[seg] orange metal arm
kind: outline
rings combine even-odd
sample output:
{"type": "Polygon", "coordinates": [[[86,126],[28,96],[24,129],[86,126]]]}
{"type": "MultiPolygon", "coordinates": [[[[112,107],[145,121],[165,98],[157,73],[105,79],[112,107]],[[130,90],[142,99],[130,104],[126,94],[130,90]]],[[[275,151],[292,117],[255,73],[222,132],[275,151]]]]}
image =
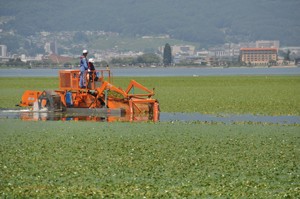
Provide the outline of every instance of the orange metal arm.
{"type": "Polygon", "coordinates": [[[104,81],[101,87],[96,89],[98,93],[99,97],[100,95],[101,97],[106,89],[115,91],[119,93],[125,98],[129,97],[128,96],[127,93],[125,93],[122,89],[118,88],[115,86],[106,81],[104,81]]]}
{"type": "Polygon", "coordinates": [[[134,80],[131,80],[128,87],[127,88],[125,92],[128,94],[133,87],[136,87],[147,92],[147,94],[134,94],[128,96],[153,96],[154,94],[153,90],[150,90],[144,86],[134,80]]]}

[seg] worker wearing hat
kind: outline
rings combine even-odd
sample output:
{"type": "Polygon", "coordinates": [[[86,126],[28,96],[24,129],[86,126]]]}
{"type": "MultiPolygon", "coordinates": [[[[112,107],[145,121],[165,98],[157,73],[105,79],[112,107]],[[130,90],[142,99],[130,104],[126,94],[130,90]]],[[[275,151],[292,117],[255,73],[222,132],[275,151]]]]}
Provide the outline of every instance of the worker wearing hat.
{"type": "Polygon", "coordinates": [[[88,68],[88,63],[87,56],[88,52],[87,50],[83,50],[82,55],[80,58],[80,81],[79,85],[80,83],[80,88],[86,88],[85,72],[88,68]]]}
{"type": "Polygon", "coordinates": [[[95,68],[94,64],[95,62],[93,58],[90,58],[88,61],[88,77],[87,75],[88,82],[93,81],[97,81],[98,79],[95,72],[95,68]]]}

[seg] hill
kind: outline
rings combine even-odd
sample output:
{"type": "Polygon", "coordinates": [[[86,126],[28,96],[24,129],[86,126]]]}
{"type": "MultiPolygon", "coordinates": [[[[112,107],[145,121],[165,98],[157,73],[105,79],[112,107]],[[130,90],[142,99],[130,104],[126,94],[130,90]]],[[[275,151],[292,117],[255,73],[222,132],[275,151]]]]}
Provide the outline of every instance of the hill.
{"type": "Polygon", "coordinates": [[[253,41],[258,40],[280,40],[282,45],[300,45],[300,14],[299,10],[300,6],[300,1],[296,0],[226,0],[222,1],[200,0],[190,0],[186,1],[174,0],[153,0],[149,1],[133,0],[90,0],[86,1],[74,0],[55,1],[37,0],[24,1],[14,0],[6,1],[0,0],[0,10],[1,16],[10,19],[4,22],[1,20],[0,29],[5,30],[13,30],[19,35],[24,36],[28,36],[41,31],[47,31],[51,32],[87,30],[95,31],[99,30],[116,32],[129,37],[148,35],[168,34],[172,38],[191,42],[195,42],[202,46],[220,44],[226,42],[253,41]]]}

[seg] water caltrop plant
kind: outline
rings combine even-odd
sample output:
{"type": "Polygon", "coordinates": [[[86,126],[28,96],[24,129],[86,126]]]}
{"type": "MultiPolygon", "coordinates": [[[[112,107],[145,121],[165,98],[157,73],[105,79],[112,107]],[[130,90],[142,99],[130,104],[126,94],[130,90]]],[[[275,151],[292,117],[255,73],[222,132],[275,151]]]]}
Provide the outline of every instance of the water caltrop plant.
{"type": "Polygon", "coordinates": [[[2,197],[15,198],[57,197],[62,198],[74,197],[115,198],[180,198],[189,197],[268,198],[282,198],[286,197],[295,198],[299,195],[299,173],[300,169],[299,138],[299,126],[295,125],[287,126],[256,124],[258,125],[241,124],[201,123],[197,122],[187,123],[180,122],[172,123],[109,123],[87,122],[24,122],[17,120],[11,120],[1,119],[0,148],[0,193],[2,197]]]}
{"type": "MultiPolygon", "coordinates": [[[[232,76],[210,77],[136,77],[132,78],[128,77],[113,77],[113,83],[120,86],[125,89],[129,80],[134,79],[149,88],[155,88],[155,98],[159,100],[160,106],[162,112],[195,112],[207,114],[218,114],[222,113],[237,114],[251,114],[274,115],[300,115],[300,76],[232,76]]],[[[4,94],[0,96],[0,108],[12,108],[19,102],[24,91],[30,89],[37,90],[58,89],[58,78],[0,78],[0,90],[4,94]]]]}
{"type": "MultiPolygon", "coordinates": [[[[299,124],[288,125],[248,122],[235,122],[226,124],[210,122],[144,122],[140,123],[120,122],[110,123],[100,122],[26,121],[0,118],[0,197],[5,198],[218,198],[299,198],[300,166],[299,124]]],[[[194,112],[215,114],[230,113],[238,114],[243,113],[271,115],[300,115],[300,76],[225,76],[223,77],[142,77],[133,78],[149,88],[155,87],[155,97],[160,101],[161,112],[194,112]]],[[[58,78],[0,78],[0,108],[13,108],[20,100],[24,90],[45,90],[58,88],[58,78]]],[[[116,85],[126,86],[130,77],[118,77],[113,79],[116,85]]]]}

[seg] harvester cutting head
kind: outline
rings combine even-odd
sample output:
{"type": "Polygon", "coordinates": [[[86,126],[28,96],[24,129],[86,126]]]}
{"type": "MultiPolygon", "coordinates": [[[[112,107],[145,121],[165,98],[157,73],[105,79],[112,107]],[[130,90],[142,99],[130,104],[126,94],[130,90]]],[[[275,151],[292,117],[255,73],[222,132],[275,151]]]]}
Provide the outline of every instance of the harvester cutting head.
{"type": "MultiPolygon", "coordinates": [[[[79,87],[80,75],[80,70],[63,70],[59,71],[59,89],[49,95],[49,92],[33,91],[37,98],[41,99],[42,93],[44,97],[42,99],[48,102],[56,102],[51,104],[51,110],[64,110],[80,108],[93,109],[108,109],[106,110],[118,109],[126,113],[128,120],[135,120],[143,115],[148,115],[149,119],[157,122],[159,119],[159,104],[157,100],[153,98],[154,94],[154,90],[149,89],[134,80],[131,80],[126,90],[119,88],[112,84],[111,79],[111,74],[109,69],[98,71],[88,72],[84,75],[87,85],[84,89],[79,87]],[[57,103],[57,96],[60,100],[60,103],[57,103]]],[[[21,105],[25,106],[30,104],[28,103],[23,94],[21,105]]]]}

